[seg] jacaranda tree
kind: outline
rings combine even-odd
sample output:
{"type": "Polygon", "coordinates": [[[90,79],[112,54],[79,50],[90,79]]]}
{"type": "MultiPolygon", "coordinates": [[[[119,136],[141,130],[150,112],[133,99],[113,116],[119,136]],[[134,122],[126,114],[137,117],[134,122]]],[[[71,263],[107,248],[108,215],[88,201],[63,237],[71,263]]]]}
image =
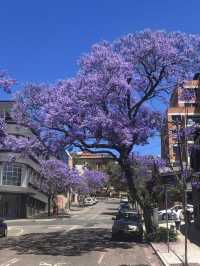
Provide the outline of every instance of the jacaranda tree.
{"type": "Polygon", "coordinates": [[[170,92],[185,79],[189,79],[200,67],[200,36],[192,35],[176,32],[171,32],[146,30],[125,36],[111,43],[104,42],[93,45],[90,52],[82,56],[79,63],[79,70],[76,76],[72,79],[63,80],[52,86],[28,85],[16,98],[16,103],[14,114],[19,123],[27,125],[34,130],[44,144],[55,148],[75,146],[84,151],[109,153],[120,165],[127,181],[131,197],[137,200],[143,210],[147,233],[153,231],[150,216],[150,207],[149,202],[144,202],[139,195],[135,185],[135,175],[130,156],[136,145],[144,145],[148,143],[148,139],[158,131],[160,126],[161,114],[149,107],[147,103],[154,98],[165,99],[170,92]]]}
{"type": "MultiPolygon", "coordinates": [[[[0,89],[6,92],[7,93],[11,93],[11,89],[16,82],[14,79],[10,78],[6,72],[2,70],[0,70],[0,89]]],[[[2,143],[4,139],[6,134],[6,130],[4,118],[0,118],[0,143],[2,143]]]]}

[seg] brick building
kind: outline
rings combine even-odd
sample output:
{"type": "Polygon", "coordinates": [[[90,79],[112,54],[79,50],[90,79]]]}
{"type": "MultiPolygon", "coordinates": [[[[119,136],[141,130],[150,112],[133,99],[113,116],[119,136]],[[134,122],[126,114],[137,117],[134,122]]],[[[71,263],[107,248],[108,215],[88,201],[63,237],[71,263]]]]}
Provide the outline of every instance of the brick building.
{"type": "MultiPolygon", "coordinates": [[[[161,148],[161,152],[162,158],[169,159],[172,164],[176,166],[179,162],[179,154],[180,154],[177,136],[177,130],[184,126],[189,127],[195,124],[200,124],[200,111],[198,97],[199,92],[200,88],[199,78],[199,74],[196,74],[193,80],[187,81],[183,83],[183,88],[176,88],[171,96],[169,107],[166,114],[166,123],[162,129],[161,148]],[[189,98],[185,97],[183,99],[182,94],[183,92],[187,93],[188,90],[190,96],[189,98]]],[[[184,161],[190,161],[189,154],[183,147],[181,151],[184,161]]],[[[193,139],[188,139],[188,147],[194,143],[193,139]]]]}
{"type": "MultiPolygon", "coordinates": [[[[200,107],[199,103],[200,81],[200,74],[198,73],[194,75],[193,80],[183,82],[183,87],[177,87],[173,92],[170,99],[170,103],[166,113],[166,120],[165,124],[162,129],[161,138],[161,155],[163,159],[167,159],[171,164],[178,174],[178,169],[180,169],[180,154],[182,154],[183,166],[187,164],[190,166],[190,155],[189,150],[193,147],[194,141],[193,137],[189,137],[187,140],[187,145],[183,145],[184,141],[182,139],[178,140],[177,132],[180,132],[181,128],[188,128],[194,125],[200,125],[200,107]],[[182,142],[182,145],[179,145],[179,142],[182,142]]],[[[187,180],[187,184],[188,198],[189,202],[192,202],[194,197],[192,195],[191,176],[189,176],[187,180]]]]}

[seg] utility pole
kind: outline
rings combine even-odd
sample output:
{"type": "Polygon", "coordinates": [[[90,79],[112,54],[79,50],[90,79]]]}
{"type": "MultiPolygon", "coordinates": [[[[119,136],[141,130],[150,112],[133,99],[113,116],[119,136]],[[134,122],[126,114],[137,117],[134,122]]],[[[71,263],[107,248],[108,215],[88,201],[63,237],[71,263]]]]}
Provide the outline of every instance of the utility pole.
{"type": "Polygon", "coordinates": [[[185,106],[184,128],[185,132],[184,133],[184,139],[186,159],[185,173],[183,173],[183,184],[184,196],[183,203],[184,211],[185,229],[184,231],[185,235],[185,266],[188,266],[188,240],[188,220],[186,212],[187,208],[187,187],[188,169],[188,144],[186,134],[187,123],[188,109],[187,111],[185,106]]]}
{"type": "Polygon", "coordinates": [[[165,185],[165,201],[166,215],[166,220],[167,234],[167,242],[168,254],[169,252],[169,231],[168,216],[168,196],[167,185],[165,185]]]}

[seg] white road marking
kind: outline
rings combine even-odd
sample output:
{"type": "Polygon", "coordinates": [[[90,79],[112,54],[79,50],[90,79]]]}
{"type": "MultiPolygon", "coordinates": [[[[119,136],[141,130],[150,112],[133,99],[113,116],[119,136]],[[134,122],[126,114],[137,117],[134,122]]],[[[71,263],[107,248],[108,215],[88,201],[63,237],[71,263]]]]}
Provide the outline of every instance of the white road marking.
{"type": "Polygon", "coordinates": [[[60,226],[49,226],[46,228],[51,229],[62,229],[64,227],[60,226]]]}
{"type": "Polygon", "coordinates": [[[53,265],[45,262],[40,262],[39,266],[51,266],[53,265]]]}
{"type": "Polygon", "coordinates": [[[102,253],[99,258],[98,260],[98,264],[102,264],[101,263],[105,255],[105,253],[102,253]]]}
{"type": "Polygon", "coordinates": [[[75,225],[73,226],[66,231],[70,231],[78,228],[80,226],[77,225],[75,225]]]}
{"type": "Polygon", "coordinates": [[[0,265],[1,266],[10,266],[10,265],[15,263],[19,261],[21,259],[14,258],[0,265]]]}
{"type": "Polygon", "coordinates": [[[18,236],[22,235],[24,231],[24,229],[20,229],[19,233],[16,235],[18,236]]]}
{"type": "MultiPolygon", "coordinates": [[[[68,264],[66,263],[61,263],[51,264],[44,262],[40,262],[40,265],[38,266],[60,266],[68,264]]],[[[1,265],[0,264],[0,266],[1,266],[1,265]]]]}
{"type": "Polygon", "coordinates": [[[19,229],[24,227],[22,226],[8,226],[8,231],[15,229],[19,229]]]}
{"type": "Polygon", "coordinates": [[[92,220],[99,216],[99,214],[96,214],[90,218],[92,220]]]}
{"type": "Polygon", "coordinates": [[[38,222],[42,222],[55,221],[57,219],[54,218],[52,219],[36,219],[33,221],[38,222]]]}
{"type": "Polygon", "coordinates": [[[24,230],[22,226],[11,226],[13,227],[8,227],[9,234],[11,234],[11,231],[14,230],[20,230],[15,234],[13,235],[15,236],[19,236],[23,234],[24,230]]]}

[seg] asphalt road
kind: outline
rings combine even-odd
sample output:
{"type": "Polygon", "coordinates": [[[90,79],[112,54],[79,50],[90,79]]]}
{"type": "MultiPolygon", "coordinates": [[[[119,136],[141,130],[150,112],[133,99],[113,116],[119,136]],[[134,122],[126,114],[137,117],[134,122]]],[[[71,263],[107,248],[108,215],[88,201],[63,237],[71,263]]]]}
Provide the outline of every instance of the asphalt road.
{"type": "Polygon", "coordinates": [[[111,241],[111,237],[112,217],[115,213],[119,203],[117,200],[111,200],[100,202],[96,205],[73,213],[71,218],[65,218],[40,220],[32,221],[26,220],[18,222],[9,222],[9,233],[7,239],[3,238],[0,239],[0,266],[65,266],[115,266],[132,266],[138,265],[142,266],[147,265],[160,266],[161,264],[159,260],[154,253],[152,249],[147,243],[125,242],[121,242],[111,241]]]}

